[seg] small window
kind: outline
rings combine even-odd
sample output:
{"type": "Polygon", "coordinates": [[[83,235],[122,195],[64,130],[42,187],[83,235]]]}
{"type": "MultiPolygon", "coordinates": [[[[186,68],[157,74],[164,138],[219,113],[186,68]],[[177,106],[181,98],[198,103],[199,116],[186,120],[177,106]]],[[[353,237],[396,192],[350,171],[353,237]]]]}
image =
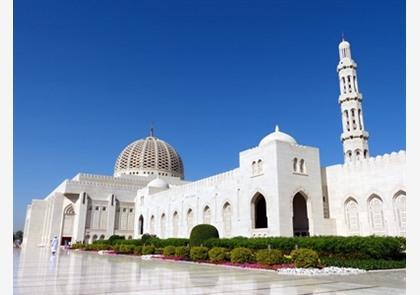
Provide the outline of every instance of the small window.
{"type": "Polygon", "coordinates": [[[126,208],[123,208],[123,212],[126,212],[126,208]]]}
{"type": "Polygon", "coordinates": [[[105,211],[106,211],[106,207],[102,207],[102,210],[105,211]]]}
{"type": "Polygon", "coordinates": [[[129,212],[132,213],[133,212],[133,208],[130,208],[129,212]]]}
{"type": "Polygon", "coordinates": [[[99,206],[96,206],[95,209],[97,212],[99,210],[99,206]]]}

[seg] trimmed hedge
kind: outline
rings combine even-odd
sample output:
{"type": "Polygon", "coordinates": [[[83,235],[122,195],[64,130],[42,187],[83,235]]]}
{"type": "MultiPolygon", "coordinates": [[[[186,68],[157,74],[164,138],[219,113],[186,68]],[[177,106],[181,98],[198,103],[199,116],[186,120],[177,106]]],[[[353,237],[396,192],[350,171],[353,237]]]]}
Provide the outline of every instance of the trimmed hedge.
{"type": "Polygon", "coordinates": [[[133,254],[138,255],[142,255],[142,246],[135,246],[133,252],[133,254]]]}
{"type": "Polygon", "coordinates": [[[303,268],[318,267],[320,264],[320,260],[317,252],[313,250],[309,249],[301,248],[302,249],[297,249],[292,251],[291,253],[291,257],[293,262],[297,268],[303,268]]]}
{"type": "Polygon", "coordinates": [[[247,248],[240,247],[232,250],[230,255],[231,257],[231,262],[242,263],[254,262],[255,260],[255,258],[251,250],[247,248]]]}
{"type": "Polygon", "coordinates": [[[212,262],[220,262],[225,260],[226,259],[226,255],[227,249],[225,248],[219,247],[215,247],[208,251],[209,260],[212,262]]]}
{"type": "Polygon", "coordinates": [[[179,246],[175,248],[175,256],[184,258],[188,258],[190,253],[189,247],[185,246],[179,246]]]}
{"type": "Polygon", "coordinates": [[[266,249],[268,244],[273,249],[278,249],[288,253],[297,248],[306,248],[314,250],[318,252],[320,256],[334,256],[346,258],[368,259],[370,258],[377,259],[400,260],[405,258],[405,237],[390,237],[370,236],[366,237],[356,236],[345,237],[339,236],[315,236],[311,237],[281,237],[251,238],[237,237],[229,239],[218,239],[212,238],[201,243],[208,248],[221,247],[232,249],[240,247],[245,247],[253,250],[266,249]]]}
{"type": "Polygon", "coordinates": [[[173,256],[175,255],[175,251],[176,247],[174,246],[166,246],[163,250],[163,255],[166,256],[173,256]]]}
{"type": "Polygon", "coordinates": [[[217,228],[212,225],[208,224],[200,224],[193,227],[190,234],[190,245],[193,246],[198,246],[202,245],[205,241],[211,238],[219,238],[219,234],[217,228]]]}
{"type": "Polygon", "coordinates": [[[152,245],[143,245],[142,250],[142,255],[147,255],[154,254],[155,252],[155,247],[152,245]]]}
{"type": "Polygon", "coordinates": [[[196,247],[192,247],[190,251],[190,256],[193,261],[198,261],[207,260],[208,256],[208,251],[209,251],[207,247],[203,247],[197,246],[196,247]]]}
{"type": "Polygon", "coordinates": [[[280,264],[284,262],[285,260],[283,256],[284,256],[282,251],[277,249],[261,249],[263,250],[258,250],[256,253],[256,261],[259,263],[269,265],[280,264]]]}
{"type": "Polygon", "coordinates": [[[374,259],[341,259],[326,257],[321,257],[321,264],[324,266],[350,267],[368,270],[381,269],[387,269],[406,268],[406,260],[386,260],[382,259],[378,260],[374,259]]]}

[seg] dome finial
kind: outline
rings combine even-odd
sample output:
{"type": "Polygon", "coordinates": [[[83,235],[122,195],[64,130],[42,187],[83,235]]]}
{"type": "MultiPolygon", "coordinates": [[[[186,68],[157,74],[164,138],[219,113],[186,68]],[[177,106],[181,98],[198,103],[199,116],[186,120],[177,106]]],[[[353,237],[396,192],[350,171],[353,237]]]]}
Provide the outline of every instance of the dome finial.
{"type": "Polygon", "coordinates": [[[154,124],[152,121],[151,126],[149,136],[154,137],[154,124]]]}
{"type": "Polygon", "coordinates": [[[342,32],[342,41],[345,41],[344,34],[344,32],[342,32]]]}
{"type": "Polygon", "coordinates": [[[279,132],[279,127],[276,123],[275,128],[275,132],[279,132]]]}

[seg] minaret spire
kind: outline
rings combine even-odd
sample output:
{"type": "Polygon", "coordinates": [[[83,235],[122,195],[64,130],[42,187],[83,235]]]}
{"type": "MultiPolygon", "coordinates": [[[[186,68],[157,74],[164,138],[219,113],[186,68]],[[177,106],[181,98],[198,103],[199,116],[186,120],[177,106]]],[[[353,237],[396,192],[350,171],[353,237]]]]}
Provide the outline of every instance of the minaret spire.
{"type": "Polygon", "coordinates": [[[362,94],[359,92],[357,78],[357,64],[351,57],[350,43],[344,40],[339,43],[339,54],[340,60],[337,69],[340,86],[340,90],[339,103],[341,107],[343,131],[341,135],[341,140],[343,144],[344,155],[346,163],[369,158],[368,137],[370,136],[364,127],[362,105],[362,94]]]}

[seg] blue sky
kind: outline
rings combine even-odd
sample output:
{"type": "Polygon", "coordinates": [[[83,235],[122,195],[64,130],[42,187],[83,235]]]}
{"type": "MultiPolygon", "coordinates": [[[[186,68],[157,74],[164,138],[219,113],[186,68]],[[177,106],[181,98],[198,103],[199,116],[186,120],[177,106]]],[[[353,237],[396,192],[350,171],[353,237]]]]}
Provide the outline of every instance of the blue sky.
{"type": "Polygon", "coordinates": [[[195,180],[237,167],[239,151],[256,146],[261,138],[272,131],[277,123],[281,130],[292,135],[301,144],[319,147],[322,165],[342,163],[341,122],[338,100],[338,82],[336,70],[338,55],[337,47],[343,31],[352,46],[352,54],[358,65],[359,87],[364,96],[363,102],[365,125],[370,134],[370,151],[373,156],[405,148],[405,2],[400,0],[382,1],[291,1],[140,1],[136,0],[116,1],[43,1],[15,0],[14,5],[14,230],[22,229],[27,204],[34,198],[42,198],[63,181],[81,172],[112,175],[115,159],[122,149],[131,142],[147,135],[153,121],[157,136],[174,146],[183,158],[187,180],[195,180]]]}

